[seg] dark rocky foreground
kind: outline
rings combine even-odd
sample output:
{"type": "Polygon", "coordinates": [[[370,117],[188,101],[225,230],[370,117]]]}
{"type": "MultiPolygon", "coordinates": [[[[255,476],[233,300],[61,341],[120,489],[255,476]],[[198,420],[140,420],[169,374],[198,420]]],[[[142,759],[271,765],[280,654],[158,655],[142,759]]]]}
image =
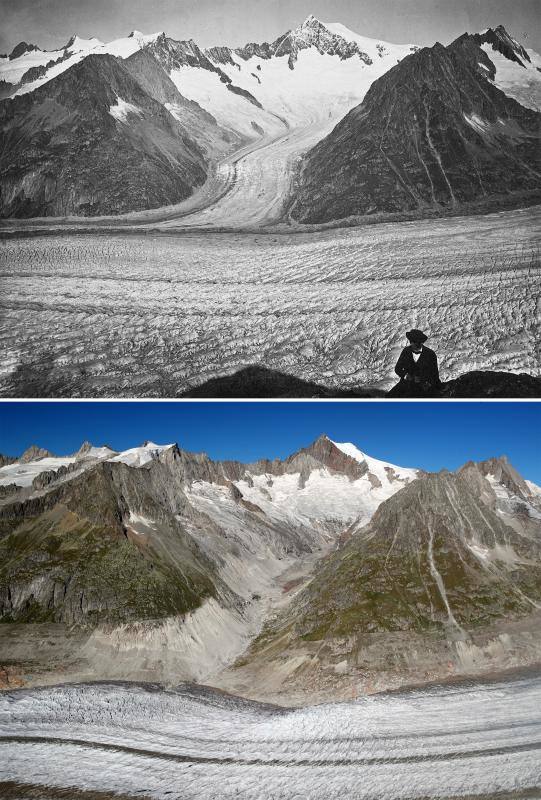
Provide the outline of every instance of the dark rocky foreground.
{"type": "MultiPolygon", "coordinates": [[[[342,390],[303,380],[294,376],[259,365],[250,365],[230,375],[214,378],[184,393],[182,397],[236,398],[380,398],[389,396],[384,391],[370,387],[342,390]]],[[[472,371],[447,382],[443,382],[439,393],[434,395],[434,399],[465,398],[541,398],[541,378],[522,373],[518,374],[494,371],[472,371]]],[[[409,396],[413,398],[420,396],[412,392],[409,396]]]]}
{"type": "Polygon", "coordinates": [[[194,388],[184,393],[183,397],[253,398],[304,397],[327,397],[360,398],[383,397],[386,393],[376,390],[337,390],[278,371],[255,364],[244,368],[230,375],[213,378],[194,388]]]}
{"type": "Polygon", "coordinates": [[[441,397],[448,398],[470,398],[474,397],[491,398],[541,398],[541,378],[532,376],[526,373],[517,374],[493,371],[473,371],[463,375],[456,379],[443,384],[441,397]]]}

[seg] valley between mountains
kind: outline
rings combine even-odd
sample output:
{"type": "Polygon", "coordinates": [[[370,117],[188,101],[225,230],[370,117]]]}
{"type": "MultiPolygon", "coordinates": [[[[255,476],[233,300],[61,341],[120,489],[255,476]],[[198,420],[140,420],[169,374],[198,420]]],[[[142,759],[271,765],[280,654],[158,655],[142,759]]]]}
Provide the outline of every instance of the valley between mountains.
{"type": "Polygon", "coordinates": [[[303,229],[312,225],[355,223],[365,218],[415,218],[499,210],[539,203],[540,193],[539,141],[541,98],[541,58],[516,40],[501,26],[477,34],[466,33],[446,47],[439,43],[430,48],[368,39],[337,23],[325,23],[310,15],[302,24],[270,43],[202,49],[193,40],[177,41],[162,33],[147,35],[136,32],[107,44],[74,36],[63,48],[51,53],[23,41],[0,61],[0,128],[5,145],[0,158],[0,212],[6,218],[39,218],[39,227],[52,224],[48,217],[61,218],[62,225],[85,225],[81,218],[90,217],[92,226],[206,230],[303,229]]]}
{"type": "Polygon", "coordinates": [[[0,472],[0,659],[2,688],[97,680],[152,681],[172,686],[187,681],[210,685],[247,698],[293,705],[348,699],[383,689],[465,675],[480,675],[539,663],[541,656],[541,488],[520,476],[504,457],[465,465],[456,472],[428,473],[374,459],[349,443],[336,443],[324,435],[286,459],[251,463],[215,461],[172,445],[146,444],[120,453],[85,443],[77,453],[62,458],[34,446],[19,458],[2,457],[0,472]]]}
{"type": "Polygon", "coordinates": [[[404,330],[416,326],[429,334],[446,381],[480,369],[539,375],[539,250],[541,59],[500,26],[428,47],[370,39],[337,24],[310,17],[272,42],[202,48],[194,41],[137,32],[107,43],[75,36],[53,53],[24,41],[0,59],[0,218],[0,395],[8,397],[176,397],[255,365],[340,391],[382,392],[391,388],[404,330]]]}

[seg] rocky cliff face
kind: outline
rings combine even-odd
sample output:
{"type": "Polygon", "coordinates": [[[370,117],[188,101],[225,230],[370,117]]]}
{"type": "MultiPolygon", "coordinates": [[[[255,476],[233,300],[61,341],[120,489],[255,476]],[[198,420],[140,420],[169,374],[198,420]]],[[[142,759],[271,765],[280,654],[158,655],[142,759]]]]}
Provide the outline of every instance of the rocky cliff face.
{"type": "MultiPolygon", "coordinates": [[[[496,68],[474,37],[464,35],[447,47],[438,44],[410,55],[373,83],[362,104],[354,109],[304,158],[292,196],[290,211],[292,217],[302,222],[317,223],[366,214],[444,208],[455,209],[473,201],[484,201],[516,193],[518,197],[537,197],[541,195],[541,175],[539,159],[541,113],[516,102],[493,84],[496,68]]],[[[499,51],[518,59],[515,48],[512,52],[502,29],[498,29],[499,51]]]]}
{"type": "Polygon", "coordinates": [[[499,52],[507,59],[515,62],[524,67],[525,62],[531,63],[531,59],[526,49],[507,32],[504,27],[500,25],[494,29],[488,29],[482,33],[474,34],[470,37],[478,44],[490,44],[493,50],[499,52]]]}
{"type": "Polygon", "coordinates": [[[205,559],[172,512],[181,510],[186,501],[181,492],[176,496],[173,508],[157,502],[161,487],[160,477],[146,470],[133,470],[123,464],[105,462],[95,466],[70,480],[51,485],[46,493],[40,492],[25,501],[11,502],[0,509],[3,537],[0,543],[2,554],[0,604],[3,621],[48,621],[90,624],[101,622],[153,618],[184,613],[199,606],[202,600],[215,594],[212,565],[205,559]]]}

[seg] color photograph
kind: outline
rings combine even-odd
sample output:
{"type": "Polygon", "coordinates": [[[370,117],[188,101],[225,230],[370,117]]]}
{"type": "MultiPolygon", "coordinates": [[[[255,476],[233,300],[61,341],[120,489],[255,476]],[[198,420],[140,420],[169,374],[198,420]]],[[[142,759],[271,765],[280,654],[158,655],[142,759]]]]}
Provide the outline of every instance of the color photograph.
{"type": "Polygon", "coordinates": [[[364,798],[535,797],[539,786],[541,567],[541,406],[536,403],[374,403],[4,403],[5,430],[1,436],[0,643],[0,796],[12,798],[364,798]]]}

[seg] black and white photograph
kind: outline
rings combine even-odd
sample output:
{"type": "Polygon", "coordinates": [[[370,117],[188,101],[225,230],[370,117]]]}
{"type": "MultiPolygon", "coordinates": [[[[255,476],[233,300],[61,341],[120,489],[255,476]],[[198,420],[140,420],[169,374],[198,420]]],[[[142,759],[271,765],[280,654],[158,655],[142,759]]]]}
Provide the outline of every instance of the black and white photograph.
{"type": "Polygon", "coordinates": [[[541,6],[533,0],[0,0],[0,800],[541,800],[541,6]]]}

